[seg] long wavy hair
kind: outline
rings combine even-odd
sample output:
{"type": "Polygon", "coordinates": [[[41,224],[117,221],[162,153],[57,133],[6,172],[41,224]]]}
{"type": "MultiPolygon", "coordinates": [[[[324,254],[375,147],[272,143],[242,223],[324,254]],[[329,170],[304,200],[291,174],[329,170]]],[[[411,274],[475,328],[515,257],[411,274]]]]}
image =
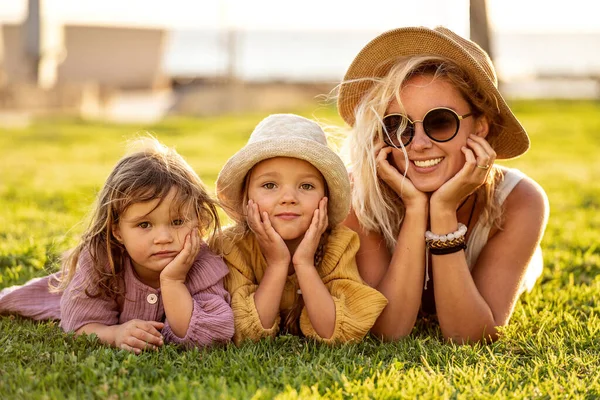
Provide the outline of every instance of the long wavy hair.
{"type": "Polygon", "coordinates": [[[192,206],[197,215],[201,237],[211,236],[213,241],[221,235],[220,222],[215,201],[208,193],[202,181],[186,161],[173,149],[165,146],[153,137],[143,137],[134,141],[131,146],[136,150],[120,159],[111,172],[97,196],[89,216],[89,222],[76,247],[69,252],[62,264],[62,273],[57,286],[50,288],[54,291],[63,291],[72,280],[78,266],[79,259],[83,252],[89,252],[93,265],[93,276],[89,276],[84,285],[85,294],[92,297],[105,296],[116,298],[124,294],[124,260],[126,256],[126,248],[113,236],[113,229],[119,222],[121,216],[132,204],[159,199],[159,205],[173,187],[177,190],[173,206],[179,212],[192,206]]]}
{"type": "MultiPolygon", "coordinates": [[[[377,176],[375,146],[383,140],[384,133],[381,121],[392,99],[396,100],[401,108],[400,93],[404,83],[415,75],[433,75],[435,79],[444,79],[452,84],[469,104],[474,116],[485,116],[489,122],[488,138],[497,134],[501,129],[496,98],[491,94],[479,89],[468,75],[451,61],[443,58],[430,56],[400,57],[386,76],[379,78],[364,78],[374,83],[371,89],[364,94],[355,111],[356,123],[347,135],[342,149],[352,175],[352,207],[360,223],[366,230],[381,233],[390,252],[393,251],[405,213],[405,208],[400,196],[377,176]]],[[[493,166],[484,184],[477,189],[478,201],[484,204],[482,215],[483,220],[500,226],[501,208],[495,201],[494,190],[502,175],[500,168],[493,166]]],[[[406,157],[406,150],[401,148],[406,157]]]]}

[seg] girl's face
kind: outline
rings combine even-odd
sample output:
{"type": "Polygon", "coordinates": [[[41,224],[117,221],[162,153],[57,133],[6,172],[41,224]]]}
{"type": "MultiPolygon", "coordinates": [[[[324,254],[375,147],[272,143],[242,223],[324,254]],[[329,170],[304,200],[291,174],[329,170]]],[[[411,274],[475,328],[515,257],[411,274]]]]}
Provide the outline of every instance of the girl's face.
{"type": "Polygon", "coordinates": [[[325,195],[325,181],[322,175],[313,165],[306,161],[287,157],[277,157],[257,163],[250,173],[248,187],[248,198],[254,201],[258,206],[260,212],[267,212],[271,223],[276,232],[288,243],[297,239],[301,240],[310,225],[314,211],[318,208],[319,202],[325,195]]]}
{"type": "Polygon", "coordinates": [[[133,266],[140,280],[146,284],[158,287],[161,272],[179,253],[183,248],[186,236],[198,225],[198,219],[194,209],[191,205],[182,207],[181,213],[177,211],[176,203],[177,189],[173,187],[159,205],[159,198],[146,202],[134,203],[125,210],[120,216],[119,223],[113,227],[113,234],[124,246],[132,261],[133,266]]]}
{"type": "MultiPolygon", "coordinates": [[[[423,192],[433,192],[458,173],[465,163],[465,157],[461,149],[466,144],[468,136],[473,133],[484,136],[487,134],[487,124],[484,118],[478,118],[471,116],[460,121],[460,127],[455,137],[446,142],[437,142],[428,137],[423,129],[423,124],[419,122],[415,123],[415,134],[406,149],[408,157],[408,167],[407,176],[416,188],[423,192]]],[[[397,113],[407,115],[410,120],[415,121],[422,121],[427,112],[434,108],[443,107],[452,109],[460,116],[473,112],[468,103],[450,82],[442,78],[434,79],[433,75],[416,75],[407,80],[400,93],[400,99],[406,110],[401,109],[396,100],[390,103],[386,114],[397,113]]],[[[406,171],[405,156],[401,149],[394,149],[390,162],[402,172],[406,171]]]]}

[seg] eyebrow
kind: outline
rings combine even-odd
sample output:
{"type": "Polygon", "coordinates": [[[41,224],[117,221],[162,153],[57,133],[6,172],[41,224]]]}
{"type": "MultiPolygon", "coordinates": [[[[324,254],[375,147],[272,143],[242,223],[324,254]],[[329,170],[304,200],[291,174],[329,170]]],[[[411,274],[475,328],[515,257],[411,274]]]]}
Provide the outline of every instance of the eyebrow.
{"type": "Polygon", "coordinates": [[[143,214],[145,215],[135,216],[134,217],[125,219],[126,218],[121,218],[122,221],[129,223],[135,223],[143,221],[149,219],[148,214],[143,214]]]}
{"type": "MultiPolygon", "coordinates": [[[[276,171],[269,171],[253,177],[253,179],[257,180],[259,179],[278,178],[282,176],[282,174],[276,171]]],[[[321,175],[319,174],[314,173],[310,172],[312,173],[303,174],[298,176],[300,180],[312,178],[313,179],[317,179],[317,180],[321,179],[321,175]]]]}

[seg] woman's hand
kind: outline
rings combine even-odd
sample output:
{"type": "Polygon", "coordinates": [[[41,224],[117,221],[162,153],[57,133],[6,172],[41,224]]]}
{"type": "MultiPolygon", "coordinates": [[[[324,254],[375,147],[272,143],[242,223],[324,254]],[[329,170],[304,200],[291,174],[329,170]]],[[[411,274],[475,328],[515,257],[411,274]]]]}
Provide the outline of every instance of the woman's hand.
{"type": "Polygon", "coordinates": [[[115,326],[115,331],[114,343],[115,347],[132,352],[136,354],[140,354],[142,350],[155,350],[164,344],[162,335],[159,330],[163,328],[164,324],[160,322],[135,319],[120,325],[115,326]]]}
{"type": "Polygon", "coordinates": [[[298,246],[293,257],[293,262],[294,268],[307,265],[314,266],[314,257],[322,235],[325,231],[328,225],[328,220],[327,207],[328,201],[327,197],[323,197],[319,203],[319,207],[313,213],[312,221],[301,242],[298,246]]]}
{"type": "Polygon", "coordinates": [[[261,212],[258,206],[253,200],[249,200],[247,207],[247,216],[248,225],[255,235],[266,261],[268,265],[284,265],[288,268],[291,257],[287,246],[281,236],[276,232],[271,223],[267,212],[261,212]]]}
{"type": "Polygon", "coordinates": [[[443,208],[449,210],[456,211],[462,200],[472,193],[480,186],[484,184],[496,158],[496,153],[484,138],[475,135],[471,135],[467,140],[467,145],[461,149],[465,156],[465,164],[461,170],[432,194],[430,202],[432,208],[437,207],[443,208]]]}
{"type": "Polygon", "coordinates": [[[394,149],[382,142],[375,145],[377,175],[386,183],[401,197],[404,204],[407,208],[412,206],[414,204],[423,204],[427,202],[427,195],[415,188],[411,181],[406,177],[395,167],[389,163],[388,158],[394,149]]]}
{"type": "Polygon", "coordinates": [[[201,240],[200,239],[198,228],[195,225],[187,236],[186,236],[183,249],[179,253],[160,273],[160,277],[161,281],[175,281],[184,282],[191,267],[199,252],[201,240]]]}

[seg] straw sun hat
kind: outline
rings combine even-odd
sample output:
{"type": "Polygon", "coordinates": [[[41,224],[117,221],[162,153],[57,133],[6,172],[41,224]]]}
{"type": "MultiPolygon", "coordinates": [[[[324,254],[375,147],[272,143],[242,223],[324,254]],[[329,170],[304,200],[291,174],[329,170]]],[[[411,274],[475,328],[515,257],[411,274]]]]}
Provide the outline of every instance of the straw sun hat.
{"type": "Polygon", "coordinates": [[[446,28],[440,27],[433,29],[422,27],[407,27],[387,31],[374,39],[365,46],[354,59],[345,76],[339,92],[338,107],[340,116],[352,127],[355,122],[354,111],[364,94],[372,88],[374,81],[367,78],[379,78],[385,76],[399,57],[421,55],[430,55],[442,57],[453,61],[457,66],[466,71],[480,89],[494,95],[497,101],[501,127],[495,136],[487,138],[497,154],[497,159],[507,159],[514,158],[526,152],[529,147],[529,139],[525,130],[514,115],[498,90],[497,77],[492,63],[487,53],[472,41],[463,38],[446,28]]]}
{"type": "Polygon", "coordinates": [[[220,172],[216,184],[217,195],[226,213],[237,222],[243,221],[244,217],[243,193],[246,175],[254,165],[264,160],[276,157],[287,157],[305,160],[314,166],[324,177],[328,187],[328,210],[329,226],[334,227],[345,219],[349,211],[350,205],[350,184],[346,168],[338,155],[328,147],[325,135],[320,126],[315,122],[294,114],[274,114],[266,118],[256,126],[245,146],[228,160],[220,172]]]}

